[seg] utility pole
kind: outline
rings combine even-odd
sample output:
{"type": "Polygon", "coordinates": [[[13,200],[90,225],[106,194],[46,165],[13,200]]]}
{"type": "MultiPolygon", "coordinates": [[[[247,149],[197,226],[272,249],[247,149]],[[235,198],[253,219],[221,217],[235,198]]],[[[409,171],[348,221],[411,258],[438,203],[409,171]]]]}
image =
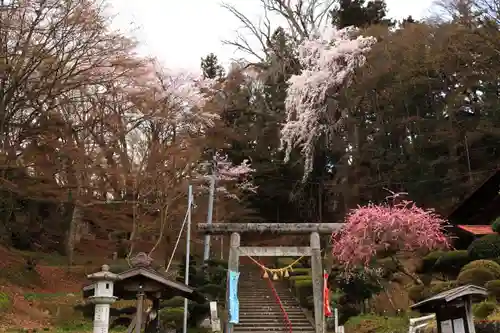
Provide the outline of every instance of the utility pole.
{"type": "MultiPolygon", "coordinates": [[[[215,193],[216,177],[216,163],[215,158],[210,165],[211,169],[211,175],[209,176],[210,184],[209,197],[207,217],[207,224],[212,224],[213,216],[213,210],[215,193]]],[[[204,241],[204,248],[203,261],[204,263],[208,261],[210,254],[210,246],[211,236],[206,233],[204,241]]]]}
{"type": "MultiPolygon", "coordinates": [[[[190,252],[191,230],[191,213],[193,201],[192,186],[193,185],[189,185],[188,192],[188,201],[187,224],[186,244],[185,275],[185,284],[189,286],[189,274],[190,252]]],[[[183,329],[183,333],[187,333],[188,306],[188,300],[186,297],[184,300],[184,306],[183,329]]]]}

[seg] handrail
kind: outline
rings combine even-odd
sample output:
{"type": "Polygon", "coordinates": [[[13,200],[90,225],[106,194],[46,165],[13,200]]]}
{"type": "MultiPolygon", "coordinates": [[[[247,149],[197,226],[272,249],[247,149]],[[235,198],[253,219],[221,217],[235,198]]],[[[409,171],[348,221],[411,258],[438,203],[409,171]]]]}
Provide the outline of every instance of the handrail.
{"type": "Polygon", "coordinates": [[[285,324],[287,327],[289,331],[289,333],[293,332],[292,328],[292,324],[289,318],[288,314],[285,310],[282,302],[279,296],[278,295],[270,276],[267,278],[269,286],[275,298],[275,299],[279,306],[283,314],[285,324]]]}

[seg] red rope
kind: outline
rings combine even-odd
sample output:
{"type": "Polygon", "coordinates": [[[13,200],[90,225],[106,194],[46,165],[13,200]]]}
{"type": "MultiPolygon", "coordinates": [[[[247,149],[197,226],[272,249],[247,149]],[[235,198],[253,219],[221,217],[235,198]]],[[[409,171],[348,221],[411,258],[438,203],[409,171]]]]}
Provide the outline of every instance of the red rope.
{"type": "Polygon", "coordinates": [[[292,324],[289,318],[288,314],[284,308],[283,304],[280,298],[277,293],[273,283],[272,282],[270,277],[267,278],[270,287],[272,291],[276,301],[280,307],[281,310],[283,314],[284,318],[285,325],[288,327],[289,333],[291,333],[293,332],[292,328],[292,324]]]}

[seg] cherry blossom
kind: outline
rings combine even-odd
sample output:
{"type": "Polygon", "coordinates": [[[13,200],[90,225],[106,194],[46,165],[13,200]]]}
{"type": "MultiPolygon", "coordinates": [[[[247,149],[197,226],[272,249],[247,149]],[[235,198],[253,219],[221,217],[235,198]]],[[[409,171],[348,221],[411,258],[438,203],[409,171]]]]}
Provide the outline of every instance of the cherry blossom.
{"type": "Polygon", "coordinates": [[[346,116],[343,112],[336,107],[334,102],[340,90],[349,85],[354,71],[366,62],[365,55],[377,40],[372,37],[366,37],[360,36],[358,30],[352,26],[339,30],[332,28],[321,35],[317,34],[311,38],[305,40],[299,45],[298,55],[303,71],[298,75],[293,75],[288,81],[287,95],[285,103],[287,117],[281,132],[281,145],[285,152],[285,162],[289,159],[291,153],[294,148],[300,148],[305,160],[305,177],[311,171],[316,142],[323,135],[329,136],[335,133],[346,116]]]}
{"type": "MultiPolygon", "coordinates": [[[[252,181],[250,177],[253,172],[255,172],[255,169],[251,168],[250,161],[245,159],[238,165],[233,164],[227,156],[216,152],[211,163],[200,163],[197,174],[194,178],[208,180],[212,177],[208,175],[207,165],[211,164],[214,169],[213,175],[217,181],[216,192],[220,193],[227,198],[234,199],[239,201],[241,192],[249,192],[256,193],[257,187],[252,181]]],[[[198,187],[204,191],[208,190],[208,184],[203,184],[198,187]]]]}

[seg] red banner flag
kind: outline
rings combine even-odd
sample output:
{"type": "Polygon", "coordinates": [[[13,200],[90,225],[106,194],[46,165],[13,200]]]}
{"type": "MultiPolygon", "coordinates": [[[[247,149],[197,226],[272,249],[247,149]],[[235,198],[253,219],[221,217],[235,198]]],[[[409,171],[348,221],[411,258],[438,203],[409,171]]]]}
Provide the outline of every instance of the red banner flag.
{"type": "Polygon", "coordinates": [[[328,279],[329,274],[325,272],[324,275],[324,315],[327,317],[331,317],[333,314],[330,305],[329,298],[328,279]]]}

